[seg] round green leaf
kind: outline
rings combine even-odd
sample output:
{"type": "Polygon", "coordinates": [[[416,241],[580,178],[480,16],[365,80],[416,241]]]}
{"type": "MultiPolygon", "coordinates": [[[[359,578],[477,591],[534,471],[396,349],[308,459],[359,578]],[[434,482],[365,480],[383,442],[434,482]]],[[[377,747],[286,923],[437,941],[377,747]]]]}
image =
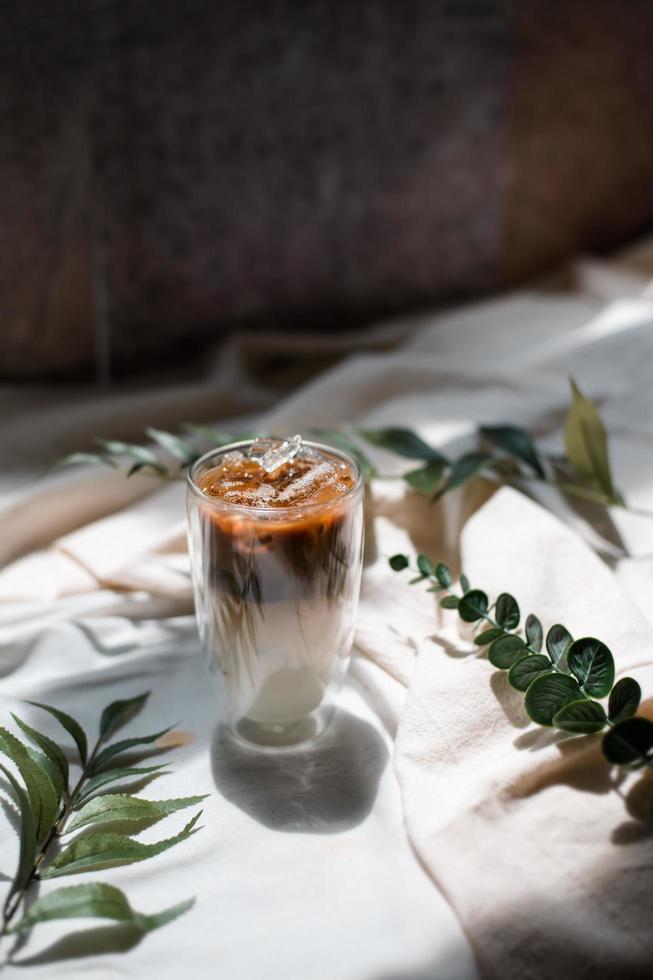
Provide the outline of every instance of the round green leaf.
{"type": "Polygon", "coordinates": [[[409,561],[406,555],[400,554],[396,554],[389,558],[390,567],[395,571],[401,571],[408,567],[409,561]]]}
{"type": "Polygon", "coordinates": [[[641,698],[641,688],[637,681],[629,677],[621,678],[611,691],[608,706],[609,719],[614,723],[622,721],[634,715],[639,705],[641,698]]]}
{"type": "Polygon", "coordinates": [[[466,575],[461,573],[460,578],[460,584],[463,594],[471,590],[471,585],[466,575]]]}
{"type": "Polygon", "coordinates": [[[503,635],[503,631],[499,628],[493,627],[484,631],[474,638],[474,643],[479,646],[486,646],[499,637],[503,635]]]}
{"type": "Polygon", "coordinates": [[[497,599],[495,611],[495,618],[500,627],[506,630],[513,630],[519,625],[520,617],[520,612],[518,604],[514,597],[507,593],[501,593],[497,599]]]}
{"type": "Polygon", "coordinates": [[[528,645],[534,650],[538,652],[541,650],[543,641],[543,631],[541,623],[537,616],[530,613],[526,620],[525,627],[525,632],[528,645]]]}
{"type": "Polygon", "coordinates": [[[526,647],[521,637],[510,634],[503,634],[493,641],[488,651],[488,660],[496,667],[503,670],[511,668],[516,662],[524,657],[526,653],[526,647]]]}
{"type": "Polygon", "coordinates": [[[563,671],[566,667],[566,653],[573,640],[572,636],[566,628],[560,624],[555,624],[549,630],[546,637],[546,648],[553,663],[563,671]]]}
{"type": "Polygon", "coordinates": [[[487,595],[479,589],[473,589],[463,595],[460,600],[458,608],[460,617],[466,622],[474,622],[483,617],[487,612],[489,605],[489,601],[487,595]]]}
{"type": "Polygon", "coordinates": [[[542,673],[550,672],[551,668],[551,664],[549,658],[540,654],[525,656],[512,665],[509,671],[508,680],[512,687],[520,691],[525,692],[533,680],[542,673]]]}
{"type": "Polygon", "coordinates": [[[453,578],[449,568],[444,562],[438,562],[435,567],[435,576],[440,584],[447,589],[452,584],[453,578]]]}
{"type": "Polygon", "coordinates": [[[428,557],[420,553],[417,557],[417,567],[423,577],[430,577],[433,573],[433,566],[428,557]]]}
{"type": "Polygon", "coordinates": [[[573,674],[577,677],[586,693],[594,697],[604,697],[608,695],[614,683],[615,667],[613,657],[608,647],[600,641],[591,637],[583,637],[573,642],[568,651],[567,656],[569,668],[573,674]]]}
{"type": "Polygon", "coordinates": [[[445,597],[441,600],[439,604],[441,608],[450,609],[457,609],[459,605],[459,598],[455,596],[451,595],[445,597]]]}
{"type": "Polygon", "coordinates": [[[653,722],[641,717],[635,717],[626,719],[613,727],[604,736],[602,746],[605,757],[612,763],[619,765],[643,765],[650,758],[653,747],[653,722]]]}
{"type": "Polygon", "coordinates": [[[606,715],[602,705],[598,702],[586,699],[582,699],[565,704],[554,716],[552,725],[565,731],[577,734],[590,734],[599,732],[606,726],[606,715]]]}
{"type": "Polygon", "coordinates": [[[530,718],[539,725],[552,726],[554,717],[563,706],[570,701],[577,700],[581,694],[578,682],[572,677],[566,674],[556,673],[549,673],[535,678],[526,691],[525,702],[525,708],[530,718]]]}

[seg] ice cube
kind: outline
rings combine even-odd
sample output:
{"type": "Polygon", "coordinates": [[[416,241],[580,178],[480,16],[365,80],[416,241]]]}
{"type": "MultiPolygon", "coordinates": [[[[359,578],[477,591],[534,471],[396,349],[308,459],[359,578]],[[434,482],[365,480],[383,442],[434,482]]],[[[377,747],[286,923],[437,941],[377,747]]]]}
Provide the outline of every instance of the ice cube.
{"type": "Polygon", "coordinates": [[[259,486],[256,491],[256,501],[266,505],[272,502],[277,495],[277,492],[273,486],[264,483],[259,486]]]}
{"type": "Polygon", "coordinates": [[[257,439],[250,448],[249,453],[250,458],[261,465],[266,472],[271,473],[295,458],[302,448],[302,440],[301,435],[297,434],[284,441],[272,439],[257,439]]]}
{"type": "Polygon", "coordinates": [[[336,482],[338,477],[337,469],[330,462],[323,462],[292,480],[277,496],[277,503],[288,504],[305,499],[322,487],[336,482]]]}
{"type": "Polygon", "coordinates": [[[235,450],[228,452],[221,457],[220,462],[223,465],[232,465],[240,462],[245,458],[242,452],[235,450]]]}

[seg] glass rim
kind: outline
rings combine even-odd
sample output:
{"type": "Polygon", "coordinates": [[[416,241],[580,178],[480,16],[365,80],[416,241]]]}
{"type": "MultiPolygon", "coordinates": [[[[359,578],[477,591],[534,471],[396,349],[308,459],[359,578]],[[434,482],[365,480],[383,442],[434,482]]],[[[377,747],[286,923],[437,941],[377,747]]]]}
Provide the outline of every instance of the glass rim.
{"type": "Polygon", "coordinates": [[[245,504],[236,504],[224,501],[224,499],[207,494],[196,482],[196,476],[199,469],[211,457],[251,445],[257,440],[252,438],[238,440],[209,450],[193,462],[187,473],[187,487],[204,502],[223,511],[244,513],[252,518],[258,516],[268,518],[276,516],[280,519],[286,518],[289,514],[296,514],[311,511],[328,510],[351,497],[360,490],[364,482],[361,468],[356,459],[345,451],[325,443],[302,439],[302,445],[313,449],[325,451],[344,460],[351,465],[357,477],[354,484],[344,492],[326,503],[322,502],[300,502],[278,507],[257,507],[245,504]]]}

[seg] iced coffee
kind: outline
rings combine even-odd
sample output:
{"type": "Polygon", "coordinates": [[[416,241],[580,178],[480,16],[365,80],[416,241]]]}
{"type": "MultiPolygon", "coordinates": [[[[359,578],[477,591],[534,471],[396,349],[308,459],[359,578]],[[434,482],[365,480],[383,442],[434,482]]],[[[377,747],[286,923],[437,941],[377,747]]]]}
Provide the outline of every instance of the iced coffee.
{"type": "Polygon", "coordinates": [[[217,682],[221,717],[238,736],[261,745],[280,746],[302,742],[319,735],[333,712],[333,700],[348,664],[361,576],[363,524],[361,476],[355,461],[336,450],[294,437],[287,439],[263,439],[231,445],[200,458],[189,473],[189,535],[198,620],[201,637],[217,682]]]}

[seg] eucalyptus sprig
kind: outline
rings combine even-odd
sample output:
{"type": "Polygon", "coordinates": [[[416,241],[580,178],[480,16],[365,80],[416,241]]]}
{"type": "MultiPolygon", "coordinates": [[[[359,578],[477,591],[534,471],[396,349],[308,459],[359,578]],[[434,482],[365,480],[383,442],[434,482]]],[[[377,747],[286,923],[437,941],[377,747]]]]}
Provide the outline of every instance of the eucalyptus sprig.
{"type": "MultiPolygon", "coordinates": [[[[628,768],[653,767],[653,722],[643,717],[635,717],[641,698],[641,687],[633,678],[623,677],[615,684],[615,666],[613,656],[606,644],[593,637],[573,638],[569,631],[560,623],[550,626],[545,638],[542,624],[536,615],[529,613],[520,631],[521,613],[516,599],[510,593],[501,593],[492,605],[487,594],[479,588],[473,588],[464,573],[460,578],[460,590],[455,590],[450,569],[442,561],[434,565],[426,555],[418,555],[416,562],[416,574],[408,584],[426,583],[428,591],[444,594],[440,601],[441,608],[456,610],[462,621],[483,628],[473,641],[480,647],[487,647],[488,660],[497,669],[507,671],[508,684],[524,694],[525,710],[530,719],[540,725],[551,726],[576,735],[603,733],[602,751],[610,763],[628,768]],[[600,701],[608,697],[607,709],[600,701]]],[[[397,573],[410,568],[409,557],[397,553],[389,559],[390,567],[397,573]]]]}
{"type": "Polygon", "coordinates": [[[149,753],[180,744],[169,728],[150,734],[111,741],[112,736],[141,710],[149,693],[110,703],[101,714],[98,736],[91,748],[84,730],[73,717],[50,705],[27,702],[53,716],[75,742],[77,774],[72,778],[68,754],[58,743],[14,714],[14,722],[35,748],[23,742],[13,733],[0,726],[0,752],[12,762],[14,769],[0,762],[0,768],[19,814],[20,838],[18,866],[4,903],[0,937],[27,931],[39,922],[77,917],[93,917],[127,924],[143,934],[160,927],[188,911],[195,899],[190,899],[151,915],[135,911],[122,891],[112,885],[94,882],[59,888],[34,901],[18,921],[14,921],[33,882],[140,862],[159,854],[194,835],[201,810],[176,834],[149,844],[137,840],[135,836],[171,814],[203,802],[204,796],[157,800],[144,799],[134,795],[144,783],[165,774],[164,765],[134,766],[124,756],[131,748],[149,753]],[[119,792],[112,792],[108,787],[119,782],[119,792]]]}

